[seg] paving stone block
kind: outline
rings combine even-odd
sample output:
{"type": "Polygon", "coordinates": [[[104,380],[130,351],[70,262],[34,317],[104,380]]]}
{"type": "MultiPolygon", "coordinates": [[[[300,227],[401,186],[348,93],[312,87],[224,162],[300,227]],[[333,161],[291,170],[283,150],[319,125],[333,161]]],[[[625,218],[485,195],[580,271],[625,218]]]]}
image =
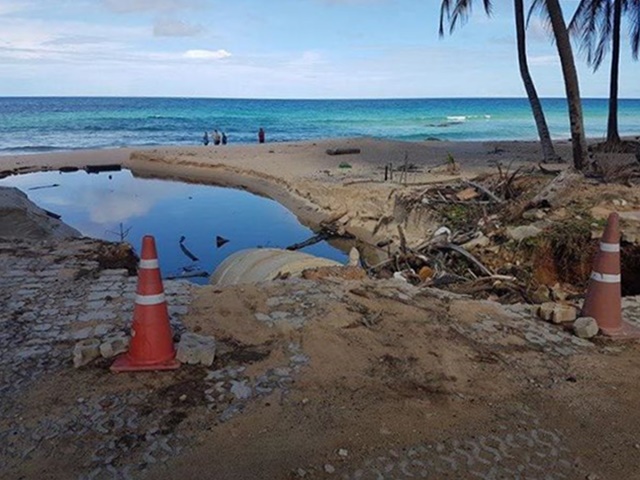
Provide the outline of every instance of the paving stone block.
{"type": "Polygon", "coordinates": [[[74,367],[78,368],[89,363],[100,356],[99,348],[101,343],[95,339],[88,339],[78,342],[75,346],[73,352],[73,359],[74,367]]]}
{"type": "Polygon", "coordinates": [[[187,332],[181,336],[180,341],[177,346],[177,354],[176,358],[183,363],[192,364],[196,364],[200,363],[206,366],[211,366],[215,357],[216,345],[214,337],[208,337],[187,332]]]}
{"type": "Polygon", "coordinates": [[[575,307],[568,305],[561,304],[550,302],[541,304],[538,310],[538,316],[544,320],[558,324],[558,323],[573,322],[577,316],[577,311],[575,307]]]}
{"type": "Polygon", "coordinates": [[[583,317],[576,319],[573,325],[574,331],[578,337],[587,339],[594,337],[599,332],[599,328],[595,319],[590,317],[583,317]]]}
{"type": "Polygon", "coordinates": [[[99,347],[100,355],[105,358],[111,358],[128,350],[130,341],[129,337],[123,332],[117,332],[109,335],[103,339],[99,347]]]}
{"type": "Polygon", "coordinates": [[[557,304],[553,311],[552,316],[552,322],[557,324],[559,323],[572,322],[576,320],[577,315],[577,311],[574,307],[567,305],[557,304]]]}

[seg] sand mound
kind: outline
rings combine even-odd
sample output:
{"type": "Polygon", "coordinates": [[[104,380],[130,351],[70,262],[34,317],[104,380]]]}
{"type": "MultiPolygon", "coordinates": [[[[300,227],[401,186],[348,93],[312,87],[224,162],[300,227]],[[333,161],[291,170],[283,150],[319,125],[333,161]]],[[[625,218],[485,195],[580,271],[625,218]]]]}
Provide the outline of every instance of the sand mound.
{"type": "Polygon", "coordinates": [[[44,210],[32,203],[25,194],[16,188],[0,187],[0,237],[8,238],[33,239],[81,237],[81,233],[70,227],[44,210]]]}

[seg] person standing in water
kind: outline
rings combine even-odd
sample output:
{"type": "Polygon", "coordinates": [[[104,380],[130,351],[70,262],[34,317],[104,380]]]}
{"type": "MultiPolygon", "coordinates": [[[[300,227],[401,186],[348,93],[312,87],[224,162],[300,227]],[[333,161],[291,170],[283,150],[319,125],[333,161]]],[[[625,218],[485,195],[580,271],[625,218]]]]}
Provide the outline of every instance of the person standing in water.
{"type": "Polygon", "coordinates": [[[221,142],[223,146],[227,144],[227,136],[225,132],[222,132],[221,142]]]}
{"type": "Polygon", "coordinates": [[[209,143],[209,137],[207,132],[205,130],[204,135],[202,140],[204,145],[207,146],[209,143]]]}
{"type": "Polygon", "coordinates": [[[217,129],[214,129],[214,131],[212,135],[214,145],[220,145],[221,139],[221,137],[217,129]]]}
{"type": "Polygon", "coordinates": [[[258,139],[259,143],[265,143],[265,132],[263,128],[261,126],[259,129],[258,135],[258,139]]]}

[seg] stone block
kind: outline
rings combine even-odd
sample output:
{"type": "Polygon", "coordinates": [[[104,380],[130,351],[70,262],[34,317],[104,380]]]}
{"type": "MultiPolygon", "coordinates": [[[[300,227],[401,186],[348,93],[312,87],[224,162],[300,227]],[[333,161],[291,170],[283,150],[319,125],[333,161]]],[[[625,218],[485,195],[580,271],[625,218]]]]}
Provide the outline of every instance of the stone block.
{"type": "Polygon", "coordinates": [[[577,311],[574,307],[567,305],[557,304],[553,310],[551,321],[557,324],[561,323],[572,322],[576,320],[577,315],[577,311]]]}
{"type": "Polygon", "coordinates": [[[551,302],[547,302],[545,303],[544,303],[538,307],[538,316],[542,319],[546,321],[550,321],[552,320],[553,310],[556,304],[551,302]]]}
{"type": "Polygon", "coordinates": [[[599,328],[595,319],[590,317],[583,317],[576,319],[573,325],[574,332],[578,337],[587,339],[595,336],[599,332],[599,328]]]}
{"type": "Polygon", "coordinates": [[[87,339],[79,342],[74,346],[73,355],[74,368],[78,368],[89,363],[100,356],[100,349],[99,351],[100,344],[98,340],[94,339],[87,339]]]}
{"type": "Polygon", "coordinates": [[[130,339],[124,332],[116,332],[118,333],[111,334],[105,337],[99,347],[100,355],[105,358],[111,358],[128,350],[130,339]]]}
{"type": "Polygon", "coordinates": [[[177,346],[177,353],[176,357],[180,362],[190,364],[202,364],[206,366],[211,366],[215,358],[216,344],[214,338],[187,332],[182,335],[180,341],[177,346]]]}
{"type": "Polygon", "coordinates": [[[577,316],[577,309],[569,305],[560,304],[551,302],[547,302],[538,307],[538,316],[544,320],[559,324],[557,323],[573,322],[577,316]]]}

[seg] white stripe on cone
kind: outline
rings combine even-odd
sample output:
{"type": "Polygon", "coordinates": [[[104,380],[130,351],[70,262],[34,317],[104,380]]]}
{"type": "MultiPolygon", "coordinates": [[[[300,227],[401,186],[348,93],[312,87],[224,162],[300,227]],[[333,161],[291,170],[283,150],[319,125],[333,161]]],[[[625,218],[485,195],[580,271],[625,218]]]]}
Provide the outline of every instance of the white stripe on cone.
{"type": "Polygon", "coordinates": [[[605,243],[601,242],[600,245],[600,250],[604,252],[613,253],[620,252],[620,247],[619,243],[605,243]]]}
{"type": "Polygon", "coordinates": [[[144,269],[155,269],[159,268],[159,263],[157,259],[141,259],[139,263],[139,268],[144,269]]]}
{"type": "Polygon", "coordinates": [[[621,282],[621,274],[604,274],[597,272],[591,272],[591,279],[598,282],[603,283],[608,283],[612,284],[621,282]]]}
{"type": "Polygon", "coordinates": [[[136,297],[135,303],[139,305],[148,306],[161,304],[161,303],[165,302],[165,293],[154,295],[143,295],[137,294],[136,297]]]}

